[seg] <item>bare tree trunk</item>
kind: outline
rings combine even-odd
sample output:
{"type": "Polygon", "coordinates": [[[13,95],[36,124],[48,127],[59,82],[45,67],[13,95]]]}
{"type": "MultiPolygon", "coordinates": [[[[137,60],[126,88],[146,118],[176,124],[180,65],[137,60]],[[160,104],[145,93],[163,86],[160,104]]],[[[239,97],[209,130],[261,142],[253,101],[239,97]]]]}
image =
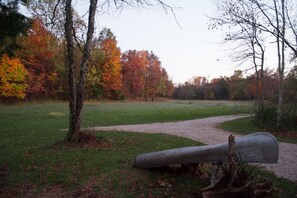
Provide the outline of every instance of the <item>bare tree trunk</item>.
{"type": "Polygon", "coordinates": [[[67,56],[68,75],[69,93],[69,107],[70,111],[69,124],[69,131],[67,137],[68,140],[75,132],[76,114],[76,97],[75,74],[75,62],[74,64],[75,50],[74,40],[73,29],[73,16],[72,5],[72,0],[66,0],[65,12],[66,12],[65,33],[66,40],[67,56]]]}
{"type": "MultiPolygon", "coordinates": [[[[257,103],[256,101],[256,106],[258,109],[259,110],[260,105],[259,90],[259,73],[256,61],[255,52],[254,46],[253,48],[253,61],[256,74],[256,95],[257,101],[256,99],[257,103]]],[[[253,44],[252,45],[253,47],[253,44]]]]}
{"type": "MultiPolygon", "coordinates": [[[[279,16],[277,7],[276,0],[273,0],[274,4],[276,19],[276,28],[277,34],[276,38],[277,42],[277,49],[278,63],[278,67],[279,77],[281,80],[281,75],[280,71],[281,65],[280,45],[280,41],[279,36],[280,38],[279,16]]],[[[281,100],[280,85],[279,87],[278,101],[277,110],[277,121],[276,126],[278,129],[281,125],[281,116],[282,114],[280,102],[281,100]]]]}
{"type": "Polygon", "coordinates": [[[84,101],[84,91],[86,83],[87,65],[90,56],[91,44],[93,38],[95,18],[96,8],[97,4],[97,0],[90,0],[89,15],[88,26],[87,39],[83,51],[83,55],[82,60],[80,66],[80,71],[79,82],[76,88],[75,77],[75,71],[74,56],[75,58],[74,49],[74,38],[75,36],[73,32],[73,23],[72,4],[72,0],[66,0],[66,9],[65,7],[66,15],[65,31],[67,46],[68,73],[69,79],[70,97],[69,101],[70,113],[69,132],[68,130],[67,140],[71,142],[79,142],[79,136],[82,110],[84,101]]]}
{"type": "Polygon", "coordinates": [[[278,102],[277,109],[277,121],[276,125],[277,129],[280,129],[282,124],[283,108],[283,94],[284,78],[285,58],[285,53],[284,55],[285,47],[285,19],[284,4],[284,0],[281,0],[282,12],[281,10],[282,16],[282,32],[280,32],[279,15],[276,3],[276,0],[274,0],[274,4],[276,16],[277,28],[277,41],[278,59],[278,63],[279,81],[280,79],[279,86],[278,102]],[[280,36],[281,38],[281,43],[280,40],[280,36]]]}
{"type": "Polygon", "coordinates": [[[261,81],[262,87],[261,104],[264,105],[266,91],[266,87],[264,75],[264,60],[265,52],[262,46],[260,44],[261,54],[261,81]]]}
{"type": "Polygon", "coordinates": [[[253,24],[256,24],[256,22],[253,22],[252,25],[253,33],[252,31],[252,36],[250,36],[250,40],[252,49],[252,55],[254,67],[256,72],[256,90],[257,104],[257,108],[259,109],[264,105],[265,95],[265,88],[264,69],[264,63],[265,51],[263,46],[259,40],[258,37],[259,37],[257,34],[257,27],[253,24]],[[260,94],[259,80],[260,82],[258,66],[256,59],[257,59],[257,54],[260,54],[261,54],[260,63],[261,84],[262,86],[261,93],[261,97],[260,99],[259,92],[260,94]],[[260,49],[260,53],[259,52],[257,53],[255,45],[257,45],[260,49]]]}

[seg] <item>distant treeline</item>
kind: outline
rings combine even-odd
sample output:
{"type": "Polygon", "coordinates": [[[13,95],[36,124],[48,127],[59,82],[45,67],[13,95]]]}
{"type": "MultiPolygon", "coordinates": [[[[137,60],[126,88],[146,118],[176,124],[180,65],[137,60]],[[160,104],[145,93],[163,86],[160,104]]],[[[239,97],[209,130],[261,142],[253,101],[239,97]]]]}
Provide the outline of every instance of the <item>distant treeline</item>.
{"type": "MultiPolygon", "coordinates": [[[[252,100],[257,99],[257,84],[256,75],[252,74],[244,77],[243,72],[237,69],[232,76],[228,77],[222,77],[213,79],[209,81],[204,77],[198,76],[194,77],[188,81],[182,84],[178,84],[175,88],[172,96],[174,99],[189,100],[252,100]]],[[[295,65],[286,76],[285,81],[285,87],[284,91],[285,101],[292,103],[297,102],[297,68],[295,65]]],[[[265,80],[266,84],[265,97],[264,95],[265,100],[277,101],[279,80],[277,72],[265,70],[264,75],[265,80]]],[[[258,95],[261,96],[262,90],[261,85],[258,91],[258,95]]]]}

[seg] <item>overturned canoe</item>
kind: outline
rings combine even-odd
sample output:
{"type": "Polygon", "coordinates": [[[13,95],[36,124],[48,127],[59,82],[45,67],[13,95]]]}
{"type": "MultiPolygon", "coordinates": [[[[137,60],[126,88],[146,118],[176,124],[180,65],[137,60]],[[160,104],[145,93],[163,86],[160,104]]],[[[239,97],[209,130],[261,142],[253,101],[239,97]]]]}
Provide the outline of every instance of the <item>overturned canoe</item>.
{"type": "MultiPolygon", "coordinates": [[[[186,147],[153,152],[142,154],[137,156],[134,163],[135,167],[144,168],[151,168],[171,165],[176,164],[200,163],[203,162],[224,162],[228,154],[228,142],[218,144],[205,146],[186,147]]],[[[269,133],[263,132],[255,133],[241,137],[235,139],[235,151],[241,163],[277,163],[278,159],[279,149],[278,141],[274,136],[269,133]]]]}

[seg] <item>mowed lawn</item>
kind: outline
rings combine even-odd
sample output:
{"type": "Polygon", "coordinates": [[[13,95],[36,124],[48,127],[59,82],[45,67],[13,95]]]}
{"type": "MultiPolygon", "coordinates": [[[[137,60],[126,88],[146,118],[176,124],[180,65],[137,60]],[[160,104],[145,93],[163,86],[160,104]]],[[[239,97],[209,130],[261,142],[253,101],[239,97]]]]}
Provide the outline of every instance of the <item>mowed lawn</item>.
{"type": "MultiPolygon", "coordinates": [[[[127,197],[146,197],[150,196],[161,197],[167,196],[184,197],[194,196],[200,193],[199,189],[209,184],[208,179],[189,173],[182,173],[174,171],[165,172],[141,170],[133,168],[133,161],[136,155],[146,152],[186,146],[201,145],[200,143],[187,139],[168,135],[115,132],[100,132],[94,133],[102,143],[102,147],[90,148],[74,148],[61,144],[67,133],[60,130],[68,127],[68,103],[36,103],[34,104],[0,105],[0,197],[13,196],[22,196],[26,197],[43,196],[58,197],[79,196],[127,197]]],[[[159,122],[183,120],[222,115],[250,113],[252,108],[252,102],[200,101],[169,101],[152,103],[136,102],[121,102],[109,103],[89,102],[85,104],[82,127],[159,122]]],[[[282,190],[283,195],[291,196],[295,193],[296,185],[286,181],[280,180],[271,176],[278,183],[286,182],[287,189],[282,190]]]]}

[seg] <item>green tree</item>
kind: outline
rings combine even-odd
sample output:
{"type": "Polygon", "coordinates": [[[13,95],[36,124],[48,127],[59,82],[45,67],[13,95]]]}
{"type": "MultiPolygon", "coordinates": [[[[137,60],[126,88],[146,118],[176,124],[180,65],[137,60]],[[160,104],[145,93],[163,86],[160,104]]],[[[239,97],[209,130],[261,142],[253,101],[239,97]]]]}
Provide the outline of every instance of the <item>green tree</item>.
{"type": "Polygon", "coordinates": [[[158,89],[160,84],[161,76],[161,62],[160,62],[158,57],[152,52],[149,54],[148,55],[148,64],[145,69],[144,76],[144,96],[145,100],[148,100],[148,98],[151,98],[151,101],[154,101],[155,97],[159,90],[158,89]]]}
{"type": "Polygon", "coordinates": [[[229,97],[229,99],[236,100],[241,100],[245,99],[246,81],[243,77],[242,71],[240,70],[235,70],[233,75],[229,78],[228,77],[227,82],[230,94],[229,97]]]}
{"type": "Polygon", "coordinates": [[[4,1],[0,0],[0,55],[7,54],[10,56],[14,56],[15,54],[15,50],[19,48],[19,46],[16,41],[17,37],[21,34],[25,34],[30,25],[31,20],[22,14],[18,12],[19,10],[19,6],[18,6],[20,2],[25,3],[28,1],[24,0],[12,0],[4,1]]]}

